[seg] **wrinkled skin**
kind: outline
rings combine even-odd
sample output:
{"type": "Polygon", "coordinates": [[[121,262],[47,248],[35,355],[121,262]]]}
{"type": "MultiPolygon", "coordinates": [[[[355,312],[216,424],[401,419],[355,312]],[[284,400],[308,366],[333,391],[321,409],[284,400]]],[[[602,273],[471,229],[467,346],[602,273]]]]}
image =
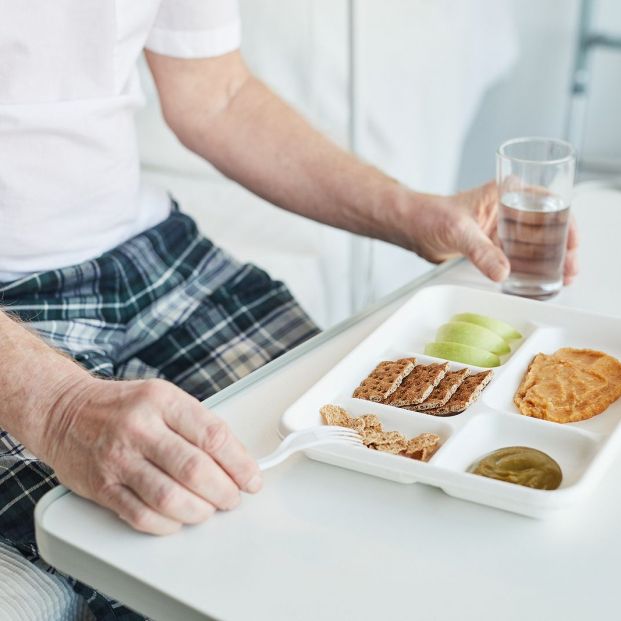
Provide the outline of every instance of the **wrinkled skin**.
{"type": "MultiPolygon", "coordinates": [[[[413,219],[412,226],[414,230],[410,238],[415,242],[401,244],[412,249],[424,258],[435,263],[464,254],[483,274],[495,281],[503,281],[509,275],[509,261],[501,251],[497,233],[498,195],[495,183],[491,182],[483,186],[448,197],[427,196],[427,207],[420,210],[417,218],[413,219]]],[[[564,272],[564,284],[570,284],[578,272],[577,255],[578,237],[574,219],[570,223],[564,272]]]]}
{"type": "Polygon", "coordinates": [[[109,508],[137,530],[155,534],[166,534],[176,531],[182,525],[205,521],[218,510],[231,510],[240,503],[240,491],[255,492],[262,486],[258,467],[224,422],[183,391],[162,380],[128,381],[119,382],[80,376],[80,380],[65,390],[49,416],[42,453],[46,461],[53,466],[60,481],[79,494],[109,508]]]}

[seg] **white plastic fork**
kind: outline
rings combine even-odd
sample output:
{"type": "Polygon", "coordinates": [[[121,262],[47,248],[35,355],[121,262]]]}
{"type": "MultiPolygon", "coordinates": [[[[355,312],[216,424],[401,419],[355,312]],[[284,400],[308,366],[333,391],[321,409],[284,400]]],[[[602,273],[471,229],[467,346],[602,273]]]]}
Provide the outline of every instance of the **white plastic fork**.
{"type": "Polygon", "coordinates": [[[357,432],[349,428],[334,426],[320,426],[295,432],[288,435],[274,452],[261,459],[257,462],[261,471],[271,468],[281,463],[293,454],[302,450],[317,446],[330,444],[348,446],[362,446],[362,438],[357,432]]]}

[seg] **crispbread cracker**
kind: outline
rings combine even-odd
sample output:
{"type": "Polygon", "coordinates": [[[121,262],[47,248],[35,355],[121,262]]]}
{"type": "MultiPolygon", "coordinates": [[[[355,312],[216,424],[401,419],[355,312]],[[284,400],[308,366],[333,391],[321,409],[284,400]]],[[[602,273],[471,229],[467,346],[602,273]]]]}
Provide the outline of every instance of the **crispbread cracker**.
{"type": "Polygon", "coordinates": [[[424,433],[409,440],[398,431],[384,431],[381,422],[376,415],[366,415],[352,418],[345,409],[334,405],[324,405],[320,410],[321,415],[327,424],[349,427],[356,430],[360,435],[364,445],[368,448],[423,461],[427,461],[439,447],[440,437],[435,434],[424,433]]]}
{"type": "Polygon", "coordinates": [[[350,427],[359,433],[364,435],[364,432],[381,431],[382,428],[381,423],[375,415],[362,415],[364,416],[349,419],[349,422],[346,426],[350,427]]]}
{"type": "Polygon", "coordinates": [[[360,417],[351,418],[346,410],[339,406],[328,404],[320,408],[320,413],[326,424],[350,428],[360,433],[366,430],[375,431],[381,431],[382,427],[381,422],[377,416],[373,415],[364,415],[360,417]]]}
{"type": "Polygon", "coordinates": [[[492,379],[493,371],[490,370],[470,375],[465,378],[452,397],[447,401],[445,405],[424,411],[427,413],[438,416],[444,416],[462,412],[476,401],[482,391],[492,379]]]}
{"type": "Polygon", "coordinates": [[[443,378],[448,370],[449,366],[448,362],[444,363],[436,363],[425,365],[418,365],[403,379],[401,383],[396,389],[388,398],[384,400],[384,403],[398,407],[410,406],[418,404],[424,401],[443,378]]]}
{"type": "Polygon", "coordinates": [[[621,396],[621,363],[611,356],[595,350],[583,349],[562,348],[552,355],[537,354],[531,362],[514,397],[514,403],[522,414],[559,423],[577,422],[588,419],[602,412],[621,396]]]}
{"type": "Polygon", "coordinates": [[[382,402],[395,391],[405,377],[414,369],[415,359],[411,358],[405,358],[394,361],[382,361],[375,368],[360,384],[353,393],[353,397],[378,402],[382,402]]]}
{"type": "Polygon", "coordinates": [[[424,433],[409,440],[406,448],[403,454],[408,457],[427,462],[439,447],[440,438],[437,434],[429,433],[424,433]]]}
{"type": "Polygon", "coordinates": [[[326,423],[329,425],[348,427],[350,426],[350,418],[347,412],[344,408],[331,404],[327,404],[320,409],[320,413],[326,423]]]}
{"type": "Polygon", "coordinates": [[[470,372],[468,367],[457,371],[449,371],[433,390],[427,399],[421,403],[405,408],[416,411],[424,411],[445,405],[454,394],[458,388],[463,382],[470,372]]]}
{"type": "Polygon", "coordinates": [[[408,443],[407,439],[400,432],[394,431],[387,432],[383,431],[365,430],[365,433],[362,434],[363,442],[367,447],[394,454],[398,454],[406,450],[408,443]]]}

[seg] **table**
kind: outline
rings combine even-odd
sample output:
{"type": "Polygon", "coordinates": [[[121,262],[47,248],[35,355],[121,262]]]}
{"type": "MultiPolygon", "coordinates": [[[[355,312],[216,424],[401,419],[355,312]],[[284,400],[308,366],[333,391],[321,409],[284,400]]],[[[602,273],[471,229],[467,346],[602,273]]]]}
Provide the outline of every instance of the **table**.
{"type": "MultiPolygon", "coordinates": [[[[41,554],[47,561],[157,620],[289,621],[402,619],[416,617],[441,620],[577,620],[617,617],[617,559],[621,558],[621,538],[617,534],[621,518],[621,455],[597,490],[583,506],[543,522],[451,498],[439,490],[420,484],[402,485],[297,457],[266,473],[263,493],[246,498],[238,510],[163,539],[136,533],[110,513],[61,488],[48,493],[37,506],[36,525],[41,554]]],[[[277,423],[285,408],[419,287],[431,284],[456,283],[482,288],[494,288],[465,263],[446,264],[348,322],[323,334],[207,400],[206,404],[227,420],[255,456],[262,456],[278,445],[277,423]]],[[[592,185],[581,187],[574,204],[582,235],[582,271],[576,283],[556,297],[557,303],[615,315],[621,314],[621,288],[612,267],[619,264],[615,240],[621,228],[621,192],[592,185]]]]}

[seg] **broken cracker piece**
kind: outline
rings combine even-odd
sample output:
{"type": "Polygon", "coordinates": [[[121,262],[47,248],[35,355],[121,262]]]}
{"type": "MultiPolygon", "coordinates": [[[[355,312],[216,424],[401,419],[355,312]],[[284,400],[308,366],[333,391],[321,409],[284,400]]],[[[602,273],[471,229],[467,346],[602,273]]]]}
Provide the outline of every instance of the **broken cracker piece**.
{"type": "Polygon", "coordinates": [[[368,376],[363,380],[353,393],[353,397],[377,402],[381,402],[393,393],[401,383],[403,379],[414,369],[415,359],[411,358],[405,358],[394,361],[381,361],[368,376]]]}
{"type": "Polygon", "coordinates": [[[351,418],[344,408],[333,405],[326,405],[321,408],[320,412],[326,423],[349,427],[359,432],[364,444],[367,448],[415,459],[426,461],[438,450],[440,437],[435,434],[424,433],[409,440],[398,431],[383,431],[381,422],[378,417],[372,414],[351,418]]]}
{"type": "Polygon", "coordinates": [[[326,423],[329,425],[341,426],[348,427],[351,420],[347,412],[344,408],[331,404],[327,404],[320,408],[320,413],[326,423]]]}
{"type": "Polygon", "coordinates": [[[402,454],[411,458],[423,461],[428,461],[437,450],[439,448],[440,438],[437,434],[429,433],[424,433],[409,440],[405,449],[402,454]]]}
{"type": "Polygon", "coordinates": [[[369,430],[382,431],[382,423],[376,415],[372,415],[364,415],[358,418],[363,421],[365,430],[369,430]]]}
{"type": "Polygon", "coordinates": [[[362,434],[363,443],[368,447],[381,451],[388,452],[395,454],[399,454],[407,448],[407,439],[398,431],[381,432],[370,430],[365,430],[362,434]]]}

